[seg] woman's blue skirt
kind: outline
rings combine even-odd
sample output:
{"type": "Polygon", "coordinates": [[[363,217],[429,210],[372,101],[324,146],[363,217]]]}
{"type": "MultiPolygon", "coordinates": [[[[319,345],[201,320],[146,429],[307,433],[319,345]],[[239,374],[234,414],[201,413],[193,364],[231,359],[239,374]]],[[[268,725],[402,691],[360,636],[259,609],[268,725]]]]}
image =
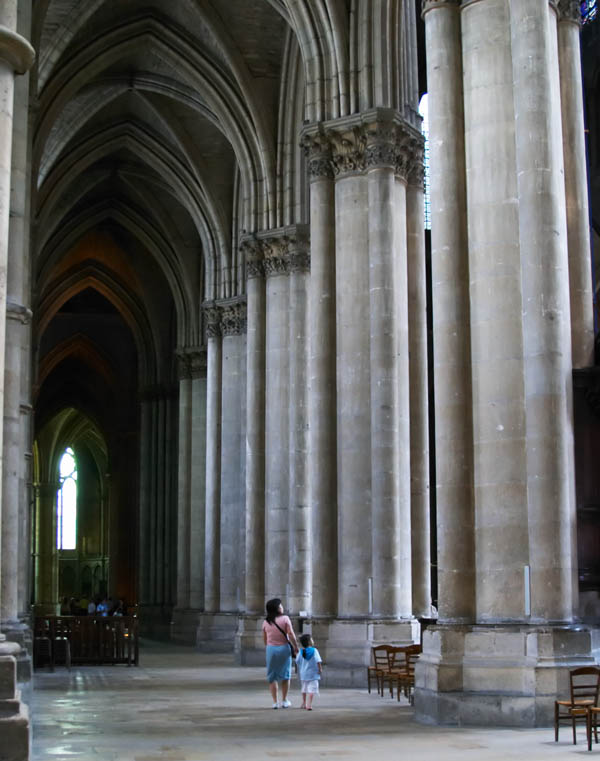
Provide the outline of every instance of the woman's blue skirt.
{"type": "Polygon", "coordinates": [[[266,659],[267,679],[269,683],[283,681],[291,679],[291,667],[292,663],[290,647],[289,644],[278,646],[267,645],[266,650],[266,659]]]}

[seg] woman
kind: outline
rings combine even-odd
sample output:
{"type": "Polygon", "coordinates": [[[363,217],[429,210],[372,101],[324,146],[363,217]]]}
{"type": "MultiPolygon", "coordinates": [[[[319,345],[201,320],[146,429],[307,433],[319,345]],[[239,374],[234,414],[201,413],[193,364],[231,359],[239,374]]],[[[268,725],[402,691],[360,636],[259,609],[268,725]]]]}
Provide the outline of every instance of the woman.
{"type": "Polygon", "coordinates": [[[291,622],[288,616],[283,614],[283,607],[279,598],[273,598],[266,603],[267,615],[262,627],[263,633],[263,638],[266,650],[267,678],[273,702],[273,709],[290,707],[291,703],[287,698],[291,676],[292,652],[289,645],[293,646],[294,654],[299,650],[291,622]],[[278,683],[281,683],[281,691],[282,701],[278,704],[278,683]]]}

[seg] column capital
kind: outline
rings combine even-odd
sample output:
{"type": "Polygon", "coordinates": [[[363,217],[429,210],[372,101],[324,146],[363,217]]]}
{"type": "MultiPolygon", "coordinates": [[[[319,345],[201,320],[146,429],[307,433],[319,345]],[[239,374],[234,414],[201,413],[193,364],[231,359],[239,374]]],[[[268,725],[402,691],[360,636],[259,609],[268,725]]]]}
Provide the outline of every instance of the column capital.
{"type": "Polygon", "coordinates": [[[558,20],[575,23],[579,26],[581,23],[581,5],[579,0],[558,0],[557,6],[558,14],[558,20]]]}
{"type": "Polygon", "coordinates": [[[17,75],[25,74],[31,67],[35,59],[35,51],[29,42],[23,37],[7,27],[0,25],[0,59],[8,64],[17,75]]]}
{"type": "Polygon", "coordinates": [[[450,7],[459,8],[461,4],[461,0],[422,0],[422,16],[424,16],[428,11],[445,6],[450,7]]]}
{"type": "Polygon", "coordinates": [[[240,335],[246,333],[246,304],[244,299],[238,298],[225,300],[218,302],[218,307],[221,313],[221,332],[223,337],[240,335]]]}
{"type": "Polygon", "coordinates": [[[202,305],[205,321],[207,338],[218,338],[221,334],[221,318],[220,311],[215,301],[210,302],[206,302],[202,305]]]}
{"type": "Polygon", "coordinates": [[[327,179],[331,180],[334,176],[334,172],[332,160],[331,144],[329,138],[320,131],[319,125],[311,125],[304,133],[301,140],[301,145],[307,157],[309,176],[311,181],[327,179]]]}
{"type": "MultiPolygon", "coordinates": [[[[308,225],[296,224],[257,233],[252,236],[251,242],[246,250],[246,255],[250,257],[247,263],[247,273],[250,261],[253,269],[253,277],[264,276],[268,277],[287,274],[291,272],[310,271],[310,234],[308,225]]],[[[247,274],[248,279],[252,276],[247,274]]]]}
{"type": "Polygon", "coordinates": [[[183,347],[176,350],[176,354],[178,371],[178,376],[180,380],[191,380],[206,377],[207,363],[206,347],[183,347]]]}
{"type": "Polygon", "coordinates": [[[255,234],[243,237],[240,242],[239,248],[241,253],[244,258],[246,265],[246,279],[264,278],[265,274],[263,246],[255,234]]]}

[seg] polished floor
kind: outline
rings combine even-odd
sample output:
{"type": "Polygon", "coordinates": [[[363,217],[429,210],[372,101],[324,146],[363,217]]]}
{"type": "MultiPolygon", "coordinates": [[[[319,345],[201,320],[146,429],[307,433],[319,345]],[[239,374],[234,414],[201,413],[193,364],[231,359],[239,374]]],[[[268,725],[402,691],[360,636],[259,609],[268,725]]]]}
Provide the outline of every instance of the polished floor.
{"type": "Polygon", "coordinates": [[[293,684],[291,709],[273,711],[261,668],[236,668],[230,656],[201,655],[188,648],[144,643],[138,669],[123,666],[74,668],[70,673],[61,668],[52,673],[42,670],[35,673],[32,711],[34,724],[33,761],[254,761],[258,759],[363,759],[377,761],[497,761],[600,758],[600,747],[588,754],[583,729],[577,747],[570,744],[568,728],[561,731],[561,743],[554,744],[552,729],[522,730],[453,729],[424,726],[414,723],[410,706],[360,690],[323,689],[311,713],[300,710],[297,684],[293,684]]]}

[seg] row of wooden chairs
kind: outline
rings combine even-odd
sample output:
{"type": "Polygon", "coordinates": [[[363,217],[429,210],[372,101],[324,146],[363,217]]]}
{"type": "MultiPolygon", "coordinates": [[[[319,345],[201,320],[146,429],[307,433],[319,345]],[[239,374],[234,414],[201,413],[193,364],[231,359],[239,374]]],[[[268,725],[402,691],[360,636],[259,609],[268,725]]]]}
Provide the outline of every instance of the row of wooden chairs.
{"type": "Polygon", "coordinates": [[[390,697],[393,697],[395,687],[398,702],[403,693],[411,705],[413,704],[414,682],[414,668],[422,649],[420,645],[395,646],[387,644],[372,647],[372,654],[373,664],[367,668],[367,674],[368,692],[371,692],[372,679],[375,679],[378,692],[383,698],[386,682],[389,688],[390,697]]]}

